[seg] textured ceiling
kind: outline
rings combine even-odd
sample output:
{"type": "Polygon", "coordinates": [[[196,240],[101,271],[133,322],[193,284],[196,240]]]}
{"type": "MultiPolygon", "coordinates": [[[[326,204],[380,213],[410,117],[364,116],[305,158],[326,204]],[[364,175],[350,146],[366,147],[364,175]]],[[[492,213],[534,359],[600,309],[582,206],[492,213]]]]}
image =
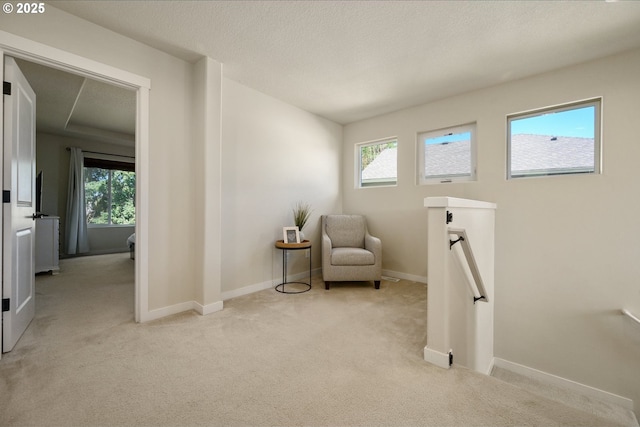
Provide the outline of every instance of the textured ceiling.
{"type": "Polygon", "coordinates": [[[340,123],[346,123],[441,98],[640,47],[640,1],[602,1],[55,1],[54,6],[105,27],[190,61],[206,55],[223,63],[225,76],[287,102],[340,123]]]}

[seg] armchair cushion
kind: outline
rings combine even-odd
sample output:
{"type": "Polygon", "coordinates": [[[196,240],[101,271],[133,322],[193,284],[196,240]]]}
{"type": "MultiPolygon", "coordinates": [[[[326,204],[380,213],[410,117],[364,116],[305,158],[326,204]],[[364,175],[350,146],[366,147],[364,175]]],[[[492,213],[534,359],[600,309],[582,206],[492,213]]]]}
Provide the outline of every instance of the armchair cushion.
{"type": "Polygon", "coordinates": [[[375,258],[373,253],[367,250],[359,248],[334,248],[331,253],[331,265],[354,266],[371,265],[375,265],[375,258]]]}

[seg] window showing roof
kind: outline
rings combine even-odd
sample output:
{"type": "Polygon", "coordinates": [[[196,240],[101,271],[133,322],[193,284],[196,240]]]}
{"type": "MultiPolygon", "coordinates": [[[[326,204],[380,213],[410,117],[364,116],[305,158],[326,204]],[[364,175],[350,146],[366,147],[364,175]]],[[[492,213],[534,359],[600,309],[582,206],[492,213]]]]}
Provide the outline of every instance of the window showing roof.
{"type": "Polygon", "coordinates": [[[594,173],[594,138],[571,137],[547,135],[518,134],[511,137],[511,176],[540,174],[542,171],[546,174],[580,173],[594,173]]]}
{"type": "Polygon", "coordinates": [[[397,184],[397,139],[393,138],[375,141],[356,144],[356,169],[358,173],[356,177],[356,187],[360,188],[378,186],[392,186],[397,184]]]}
{"type": "Polygon", "coordinates": [[[595,173],[600,173],[600,112],[601,98],[596,98],[507,116],[508,134],[507,178],[515,178],[538,176],[595,173]]]}
{"type": "Polygon", "coordinates": [[[383,150],[362,172],[362,183],[373,180],[378,181],[387,179],[391,179],[395,181],[396,177],[397,153],[397,147],[391,147],[383,150]]]}
{"type": "Polygon", "coordinates": [[[429,172],[429,176],[433,178],[459,176],[467,176],[470,174],[471,162],[470,139],[465,140],[426,145],[424,151],[424,169],[429,172]]]}
{"type": "Polygon", "coordinates": [[[432,184],[471,181],[475,181],[476,172],[476,149],[475,145],[476,137],[476,123],[462,125],[419,133],[417,137],[417,183],[422,184],[432,184]]]}

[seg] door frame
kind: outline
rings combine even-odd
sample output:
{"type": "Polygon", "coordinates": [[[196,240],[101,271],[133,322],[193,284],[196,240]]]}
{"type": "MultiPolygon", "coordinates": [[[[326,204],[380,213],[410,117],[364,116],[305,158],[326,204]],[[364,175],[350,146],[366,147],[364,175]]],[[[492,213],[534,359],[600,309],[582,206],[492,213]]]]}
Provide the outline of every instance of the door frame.
{"type": "MultiPolygon", "coordinates": [[[[135,284],[135,298],[134,309],[136,322],[143,322],[149,319],[149,277],[148,242],[149,182],[149,95],[151,83],[149,78],[135,74],[86,58],[21,37],[0,30],[0,60],[3,64],[5,55],[30,61],[49,67],[136,91],[136,126],[135,139],[136,191],[136,207],[135,284]]],[[[0,103],[0,115],[4,118],[4,103],[0,103]]],[[[3,123],[0,119],[0,135],[4,134],[3,123]]],[[[0,72],[4,82],[4,66],[0,72]]],[[[0,260],[2,260],[2,245],[0,245],[0,260]]],[[[0,176],[2,176],[2,166],[0,161],[0,176]]],[[[2,214],[0,208],[0,220],[4,221],[2,214]]]]}

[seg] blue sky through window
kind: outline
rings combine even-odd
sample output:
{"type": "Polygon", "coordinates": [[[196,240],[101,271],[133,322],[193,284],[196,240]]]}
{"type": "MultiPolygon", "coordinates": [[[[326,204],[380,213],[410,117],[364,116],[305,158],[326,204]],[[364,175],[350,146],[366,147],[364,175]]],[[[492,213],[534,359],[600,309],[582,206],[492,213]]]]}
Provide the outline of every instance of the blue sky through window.
{"type": "Polygon", "coordinates": [[[594,106],[585,107],[564,111],[544,113],[538,116],[526,117],[519,119],[515,119],[511,121],[511,134],[531,134],[575,137],[594,138],[595,110],[594,106]]]}
{"type": "Polygon", "coordinates": [[[424,142],[426,145],[437,144],[448,142],[467,141],[471,139],[471,132],[464,132],[455,134],[451,133],[446,135],[441,136],[432,138],[427,138],[424,142]]]}

